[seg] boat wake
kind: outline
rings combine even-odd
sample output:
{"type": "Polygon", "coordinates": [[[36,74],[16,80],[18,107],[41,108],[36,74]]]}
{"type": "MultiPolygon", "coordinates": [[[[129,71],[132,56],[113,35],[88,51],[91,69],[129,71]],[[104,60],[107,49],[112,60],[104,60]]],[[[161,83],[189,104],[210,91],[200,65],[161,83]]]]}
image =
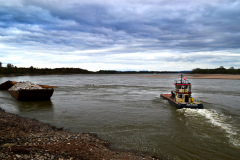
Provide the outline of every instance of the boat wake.
{"type": "Polygon", "coordinates": [[[216,127],[220,130],[221,130],[225,133],[224,135],[228,138],[230,143],[235,146],[235,147],[240,148],[240,137],[239,135],[240,131],[236,126],[235,128],[234,120],[230,117],[232,116],[227,116],[218,112],[214,110],[202,109],[189,109],[184,108],[177,111],[181,113],[185,116],[189,117],[202,118],[200,119],[204,118],[207,123],[211,124],[212,127],[216,127]]]}

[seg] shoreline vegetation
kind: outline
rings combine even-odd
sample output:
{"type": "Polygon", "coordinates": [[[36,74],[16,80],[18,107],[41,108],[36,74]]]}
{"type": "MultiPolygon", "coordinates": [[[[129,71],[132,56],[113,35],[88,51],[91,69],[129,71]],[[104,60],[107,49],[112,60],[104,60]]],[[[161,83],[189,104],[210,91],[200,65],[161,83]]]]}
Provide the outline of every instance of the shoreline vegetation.
{"type": "Polygon", "coordinates": [[[110,144],[107,142],[98,138],[96,134],[82,133],[72,133],[49,125],[41,122],[37,120],[19,116],[15,114],[5,112],[4,110],[0,108],[0,159],[61,159],[61,160],[65,159],[74,160],[72,159],[88,160],[103,159],[107,160],[114,159],[119,160],[126,159],[126,160],[130,159],[143,160],[141,159],[150,160],[155,160],[160,159],[147,154],[131,152],[132,151],[121,151],[115,150],[110,148],[110,144]]]}
{"type": "Polygon", "coordinates": [[[106,70],[101,70],[93,72],[94,71],[89,71],[85,69],[77,68],[36,68],[32,66],[28,68],[20,67],[15,66],[9,63],[4,67],[3,68],[1,61],[0,63],[0,76],[11,76],[34,75],[55,75],[76,74],[155,74],[174,73],[195,74],[230,74],[239,75],[240,73],[240,68],[236,69],[233,67],[229,67],[231,68],[227,69],[222,66],[218,68],[212,69],[202,69],[198,68],[194,69],[191,71],[126,71],[106,70]]]}
{"type": "Polygon", "coordinates": [[[164,74],[174,74],[181,73],[185,74],[191,79],[231,79],[240,80],[240,68],[236,69],[232,67],[231,66],[228,70],[222,66],[218,68],[212,69],[202,69],[198,68],[194,69],[191,71],[125,71],[105,70],[101,70],[94,72],[79,68],[52,68],[54,69],[48,68],[35,68],[32,66],[28,68],[18,67],[8,63],[6,67],[2,67],[2,63],[0,61],[0,77],[22,76],[30,76],[51,75],[58,75],[79,74],[120,74],[118,75],[125,74],[135,74],[135,76],[146,77],[174,77],[176,76],[166,75],[161,75],[164,74]]]}

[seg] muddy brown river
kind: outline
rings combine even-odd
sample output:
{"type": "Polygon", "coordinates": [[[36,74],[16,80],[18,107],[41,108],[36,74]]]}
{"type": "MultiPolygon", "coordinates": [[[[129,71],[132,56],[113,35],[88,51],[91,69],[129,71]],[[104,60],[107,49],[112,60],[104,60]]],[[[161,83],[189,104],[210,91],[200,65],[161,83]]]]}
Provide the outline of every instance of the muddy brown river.
{"type": "Polygon", "coordinates": [[[27,102],[23,102],[13,99],[7,91],[0,91],[0,106],[8,112],[16,113],[22,116],[30,117],[73,132],[88,132],[98,134],[101,138],[110,142],[113,148],[143,152],[153,155],[159,156],[163,156],[168,159],[173,159],[190,160],[194,159],[215,160],[238,160],[240,156],[240,80],[204,79],[190,79],[192,86],[193,97],[203,103],[205,109],[192,110],[194,109],[177,109],[166,101],[159,97],[161,93],[169,93],[174,86],[173,83],[177,75],[170,75],[170,77],[161,77],[137,75],[50,75],[48,76],[29,76],[7,77],[0,78],[0,83],[10,80],[17,81],[29,81],[38,84],[54,85],[58,86],[55,90],[53,95],[50,101],[27,102]]]}

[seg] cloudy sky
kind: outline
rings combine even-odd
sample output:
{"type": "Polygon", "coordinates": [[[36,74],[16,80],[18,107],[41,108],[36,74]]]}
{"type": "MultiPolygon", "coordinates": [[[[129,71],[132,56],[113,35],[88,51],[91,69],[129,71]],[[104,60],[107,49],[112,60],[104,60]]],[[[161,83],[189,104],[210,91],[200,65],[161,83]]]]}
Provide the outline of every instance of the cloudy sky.
{"type": "Polygon", "coordinates": [[[194,68],[216,68],[220,66],[240,68],[240,0],[0,0],[0,60],[5,66],[8,62],[19,67],[28,67],[32,66],[41,68],[72,67],[87,69],[92,71],[103,70],[152,70],[163,71],[190,70],[194,68]]]}

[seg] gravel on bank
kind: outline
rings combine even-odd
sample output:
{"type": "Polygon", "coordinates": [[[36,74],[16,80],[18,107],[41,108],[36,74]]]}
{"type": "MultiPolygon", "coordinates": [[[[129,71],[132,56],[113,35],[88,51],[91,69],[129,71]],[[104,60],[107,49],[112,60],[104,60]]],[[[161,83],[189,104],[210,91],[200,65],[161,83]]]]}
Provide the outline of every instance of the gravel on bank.
{"type": "Polygon", "coordinates": [[[37,120],[23,117],[21,117],[15,114],[7,113],[0,108],[0,159],[55,159],[61,160],[66,159],[93,160],[99,160],[103,159],[108,160],[112,159],[115,160],[142,160],[140,159],[150,160],[159,159],[149,155],[143,154],[139,154],[131,152],[123,152],[115,150],[110,149],[110,144],[107,142],[98,138],[95,134],[81,133],[73,133],[62,130],[41,122],[37,120]]]}

